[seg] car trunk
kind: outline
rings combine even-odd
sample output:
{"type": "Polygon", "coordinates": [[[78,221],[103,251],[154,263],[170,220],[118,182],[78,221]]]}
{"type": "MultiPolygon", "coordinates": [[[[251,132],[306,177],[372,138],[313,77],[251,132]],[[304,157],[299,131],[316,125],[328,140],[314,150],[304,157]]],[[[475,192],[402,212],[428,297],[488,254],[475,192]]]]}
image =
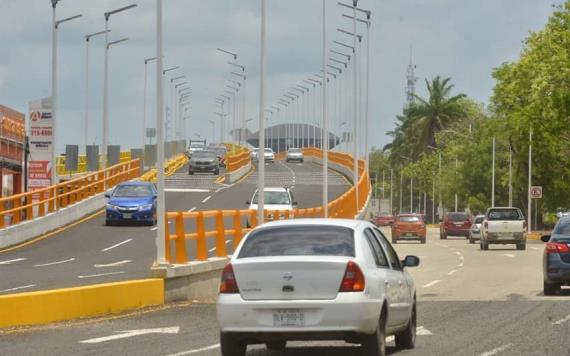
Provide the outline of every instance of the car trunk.
{"type": "Polygon", "coordinates": [[[505,235],[510,234],[517,232],[524,232],[524,220],[499,220],[497,221],[487,221],[488,226],[486,230],[488,233],[505,234],[505,235]]]}
{"type": "Polygon", "coordinates": [[[285,256],[283,257],[266,257],[246,258],[235,260],[232,264],[241,296],[245,300],[330,300],[336,298],[350,257],[312,256],[285,256]]]}
{"type": "Polygon", "coordinates": [[[457,229],[469,229],[471,226],[471,222],[467,220],[463,221],[447,221],[446,224],[446,229],[452,230],[457,229]]]}
{"type": "Polygon", "coordinates": [[[401,232],[418,232],[423,229],[422,228],[422,224],[421,223],[413,222],[398,222],[397,225],[397,229],[401,232]]]}

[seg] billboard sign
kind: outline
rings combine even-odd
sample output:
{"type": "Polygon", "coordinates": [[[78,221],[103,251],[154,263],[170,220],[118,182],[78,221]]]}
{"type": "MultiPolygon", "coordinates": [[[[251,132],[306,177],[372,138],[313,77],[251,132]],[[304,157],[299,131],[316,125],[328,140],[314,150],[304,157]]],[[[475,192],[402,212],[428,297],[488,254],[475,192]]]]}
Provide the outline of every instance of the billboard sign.
{"type": "Polygon", "coordinates": [[[54,171],[51,163],[53,148],[53,122],[51,97],[49,97],[29,102],[29,136],[30,154],[31,160],[29,161],[28,178],[28,185],[30,190],[34,190],[47,187],[52,184],[54,171]]]}

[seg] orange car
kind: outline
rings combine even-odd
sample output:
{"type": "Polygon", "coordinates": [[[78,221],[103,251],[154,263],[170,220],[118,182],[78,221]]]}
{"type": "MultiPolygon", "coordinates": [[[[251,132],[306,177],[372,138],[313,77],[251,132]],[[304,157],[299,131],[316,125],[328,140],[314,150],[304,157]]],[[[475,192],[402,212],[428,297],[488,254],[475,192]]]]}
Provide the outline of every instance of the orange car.
{"type": "Polygon", "coordinates": [[[400,240],[417,240],[424,244],[426,243],[426,225],[424,220],[423,215],[415,214],[399,214],[396,218],[392,227],[392,243],[396,243],[400,240]]]}

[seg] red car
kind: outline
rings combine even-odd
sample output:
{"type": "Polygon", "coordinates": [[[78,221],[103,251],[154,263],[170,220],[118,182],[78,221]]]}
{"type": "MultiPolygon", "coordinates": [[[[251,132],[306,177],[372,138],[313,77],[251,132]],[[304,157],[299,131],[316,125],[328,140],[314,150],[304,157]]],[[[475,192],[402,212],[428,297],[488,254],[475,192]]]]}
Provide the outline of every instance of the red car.
{"type": "Polygon", "coordinates": [[[470,230],[472,226],[472,219],[469,213],[462,212],[449,212],[444,215],[444,219],[440,225],[440,239],[447,239],[448,236],[462,236],[468,239],[469,237],[470,230]]]}
{"type": "Polygon", "coordinates": [[[395,220],[393,215],[389,214],[383,214],[385,215],[381,215],[374,217],[372,222],[377,226],[392,226],[395,220]]]}
{"type": "Polygon", "coordinates": [[[423,216],[418,214],[399,214],[396,218],[392,226],[392,243],[396,243],[400,240],[419,240],[422,244],[426,244],[426,233],[427,231],[425,222],[423,216]]]}

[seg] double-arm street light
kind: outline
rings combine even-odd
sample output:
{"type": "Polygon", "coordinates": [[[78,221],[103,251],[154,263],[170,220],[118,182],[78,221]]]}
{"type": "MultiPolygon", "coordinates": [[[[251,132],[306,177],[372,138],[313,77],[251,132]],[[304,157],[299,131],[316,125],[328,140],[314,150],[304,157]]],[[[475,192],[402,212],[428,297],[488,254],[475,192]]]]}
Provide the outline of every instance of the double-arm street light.
{"type": "Polygon", "coordinates": [[[56,20],[56,9],[57,5],[60,0],[51,0],[52,10],[52,78],[51,87],[52,125],[52,158],[51,156],[52,164],[52,178],[51,176],[52,183],[57,183],[56,155],[56,142],[57,124],[59,120],[57,116],[57,30],[60,24],[82,17],[81,14],[59,20],[56,20]]]}
{"type": "Polygon", "coordinates": [[[135,3],[127,6],[123,7],[104,13],[105,23],[105,49],[104,72],[104,81],[103,85],[104,89],[103,100],[103,125],[102,162],[103,169],[107,167],[107,150],[109,138],[109,100],[108,93],[109,85],[108,81],[109,61],[109,47],[120,42],[126,41],[126,39],[122,39],[117,41],[109,42],[109,20],[112,15],[131,9],[137,6],[135,3]]]}
{"type": "Polygon", "coordinates": [[[100,31],[93,33],[85,35],[86,51],[86,63],[85,70],[86,68],[85,77],[85,108],[84,129],[84,143],[85,149],[88,144],[89,116],[89,50],[90,38],[105,34],[105,31],[100,31]]]}

